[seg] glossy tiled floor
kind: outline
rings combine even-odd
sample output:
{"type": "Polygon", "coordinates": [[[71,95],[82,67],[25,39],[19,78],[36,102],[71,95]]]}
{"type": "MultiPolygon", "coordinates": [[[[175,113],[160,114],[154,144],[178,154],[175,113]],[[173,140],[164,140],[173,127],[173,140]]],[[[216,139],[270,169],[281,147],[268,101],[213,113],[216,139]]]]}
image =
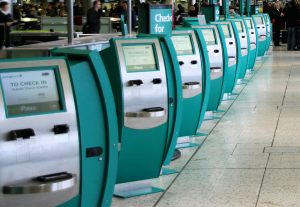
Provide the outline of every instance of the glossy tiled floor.
{"type": "Polygon", "coordinates": [[[112,207],[150,207],[154,206],[161,207],[300,207],[300,201],[300,64],[300,52],[289,52],[279,49],[256,63],[256,73],[248,77],[249,81],[248,85],[239,85],[236,90],[240,94],[235,101],[223,101],[221,108],[226,110],[221,119],[204,123],[200,131],[209,133],[208,137],[195,138],[194,142],[203,143],[199,149],[182,149],[182,158],[172,163],[170,167],[179,170],[179,174],[160,177],[153,180],[153,185],[166,189],[164,193],[150,195],[127,199],[126,200],[114,198],[112,207]]]}

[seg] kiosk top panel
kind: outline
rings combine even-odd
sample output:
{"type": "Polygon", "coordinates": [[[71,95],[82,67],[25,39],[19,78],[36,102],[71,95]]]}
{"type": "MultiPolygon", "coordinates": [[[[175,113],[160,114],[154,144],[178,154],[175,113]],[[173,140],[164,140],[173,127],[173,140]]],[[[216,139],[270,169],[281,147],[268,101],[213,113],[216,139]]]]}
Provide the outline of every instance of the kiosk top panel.
{"type": "Polygon", "coordinates": [[[176,34],[171,37],[171,38],[175,48],[177,55],[190,55],[194,54],[194,51],[191,36],[188,34],[176,34]]]}
{"type": "Polygon", "coordinates": [[[238,32],[242,33],[243,31],[244,33],[243,29],[244,31],[243,26],[243,25],[241,21],[235,21],[235,22],[238,32]]]}
{"type": "Polygon", "coordinates": [[[221,25],[225,38],[231,38],[231,33],[229,27],[229,25],[227,24],[223,24],[221,25]]]}
{"type": "Polygon", "coordinates": [[[246,25],[248,29],[253,29],[253,25],[251,19],[245,19],[246,25]]]}
{"type": "Polygon", "coordinates": [[[217,44],[215,33],[213,28],[209,29],[211,28],[204,28],[206,29],[202,29],[202,33],[204,37],[205,41],[207,45],[213,45],[217,44]]]}
{"type": "Polygon", "coordinates": [[[259,25],[264,24],[263,19],[263,17],[261,16],[254,16],[254,19],[257,25],[258,24],[259,25]]]}
{"type": "Polygon", "coordinates": [[[126,65],[127,72],[138,72],[153,71],[158,70],[157,63],[154,53],[153,46],[152,44],[145,44],[141,45],[122,45],[124,57],[126,65]]]}
{"type": "Polygon", "coordinates": [[[61,97],[58,91],[58,82],[60,86],[61,84],[56,71],[58,69],[54,67],[37,67],[21,71],[17,69],[11,69],[16,71],[11,72],[4,70],[0,72],[0,79],[2,90],[4,97],[4,102],[6,110],[7,117],[15,116],[24,115],[33,115],[41,113],[49,113],[61,111],[63,108],[62,104],[61,97]]]}

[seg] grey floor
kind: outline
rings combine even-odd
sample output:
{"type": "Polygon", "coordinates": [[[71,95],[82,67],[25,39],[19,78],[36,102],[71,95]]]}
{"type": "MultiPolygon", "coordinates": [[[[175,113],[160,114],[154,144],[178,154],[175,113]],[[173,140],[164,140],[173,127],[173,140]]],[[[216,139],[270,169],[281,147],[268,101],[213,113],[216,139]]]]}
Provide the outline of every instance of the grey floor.
{"type": "Polygon", "coordinates": [[[227,111],[221,115],[222,119],[213,121],[206,121],[201,128],[201,132],[207,132],[210,136],[196,138],[192,141],[203,144],[197,149],[182,149],[182,158],[172,163],[170,167],[179,171],[177,175],[162,176],[152,181],[153,185],[166,189],[164,193],[155,194],[127,199],[113,198],[113,207],[150,207],[154,206],[161,207],[300,207],[300,52],[287,52],[282,48],[272,52],[269,56],[257,62],[255,74],[248,76],[249,84],[238,86],[236,91],[241,93],[235,101],[224,101],[220,108],[227,111]]]}

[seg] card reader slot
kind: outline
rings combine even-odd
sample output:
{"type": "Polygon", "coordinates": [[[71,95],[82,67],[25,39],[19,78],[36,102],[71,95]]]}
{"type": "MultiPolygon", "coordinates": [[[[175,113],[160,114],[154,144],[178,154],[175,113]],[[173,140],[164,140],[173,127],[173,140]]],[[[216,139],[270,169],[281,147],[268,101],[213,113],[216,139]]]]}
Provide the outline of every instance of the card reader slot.
{"type": "Polygon", "coordinates": [[[210,67],[210,70],[221,70],[223,68],[219,67],[210,67]]]}
{"type": "Polygon", "coordinates": [[[198,63],[197,60],[192,60],[190,63],[193,65],[197,64],[198,63]]]}
{"type": "Polygon", "coordinates": [[[214,53],[219,53],[219,51],[220,50],[216,49],[215,48],[214,53]]]}
{"type": "Polygon", "coordinates": [[[68,133],[70,129],[68,125],[66,124],[63,124],[59,125],[55,125],[53,128],[54,135],[55,134],[64,134],[68,133]]]}
{"type": "Polygon", "coordinates": [[[197,89],[201,88],[201,83],[199,82],[194,81],[196,82],[187,82],[183,84],[183,89],[189,90],[193,89],[197,89]]]}
{"type": "Polygon", "coordinates": [[[237,57],[233,56],[228,56],[229,59],[235,59],[237,57]]]}
{"type": "Polygon", "coordinates": [[[128,83],[129,86],[138,86],[143,84],[143,81],[139,79],[137,80],[129,80],[128,83]]]}
{"type": "Polygon", "coordinates": [[[72,178],[72,174],[65,172],[61,172],[52,174],[47,175],[37,176],[35,180],[41,182],[51,182],[60,180],[64,180],[72,178]]]}
{"type": "Polygon", "coordinates": [[[3,194],[27,194],[42,193],[55,192],[68,189],[73,187],[76,185],[77,181],[76,175],[65,172],[40,176],[33,179],[33,180],[22,183],[7,185],[3,187],[3,194]]]}
{"type": "Polygon", "coordinates": [[[181,66],[185,64],[184,63],[183,61],[179,61],[179,65],[181,66]]]}
{"type": "Polygon", "coordinates": [[[251,34],[254,34],[254,32],[251,32],[251,34]]]}
{"type": "Polygon", "coordinates": [[[234,43],[233,42],[229,42],[229,45],[233,45],[234,43]]]}
{"type": "Polygon", "coordinates": [[[145,108],[141,110],[143,111],[135,112],[126,112],[125,116],[133,118],[133,117],[138,118],[151,118],[162,117],[166,115],[166,110],[164,108],[160,107],[151,107],[149,108],[145,108]]]}
{"type": "Polygon", "coordinates": [[[16,140],[20,138],[25,139],[29,139],[31,137],[35,136],[35,133],[33,129],[31,128],[25,128],[27,129],[23,129],[13,130],[8,133],[8,140],[13,141],[11,140],[16,140]]]}
{"type": "Polygon", "coordinates": [[[153,84],[161,84],[162,83],[162,79],[160,78],[154,78],[152,81],[153,84]]]}

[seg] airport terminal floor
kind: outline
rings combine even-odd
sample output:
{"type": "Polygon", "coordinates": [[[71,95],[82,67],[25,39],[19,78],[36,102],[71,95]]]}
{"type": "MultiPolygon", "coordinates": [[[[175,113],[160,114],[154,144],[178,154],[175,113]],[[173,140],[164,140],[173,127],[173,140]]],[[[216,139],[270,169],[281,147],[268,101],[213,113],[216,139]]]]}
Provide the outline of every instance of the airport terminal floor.
{"type": "Polygon", "coordinates": [[[282,47],[257,62],[254,73],[246,78],[250,81],[245,85],[239,85],[236,91],[241,92],[235,101],[223,101],[221,107],[225,112],[220,114],[221,119],[212,121],[205,121],[200,132],[206,132],[210,136],[194,138],[194,142],[201,143],[199,148],[189,148],[181,150],[182,154],[181,158],[171,163],[171,167],[181,172],[174,175],[161,176],[153,181],[154,186],[165,188],[166,192],[126,199],[113,198],[113,207],[239,207],[295,207],[300,205],[300,140],[299,136],[300,116],[300,61],[300,52],[288,52],[282,47]]]}

